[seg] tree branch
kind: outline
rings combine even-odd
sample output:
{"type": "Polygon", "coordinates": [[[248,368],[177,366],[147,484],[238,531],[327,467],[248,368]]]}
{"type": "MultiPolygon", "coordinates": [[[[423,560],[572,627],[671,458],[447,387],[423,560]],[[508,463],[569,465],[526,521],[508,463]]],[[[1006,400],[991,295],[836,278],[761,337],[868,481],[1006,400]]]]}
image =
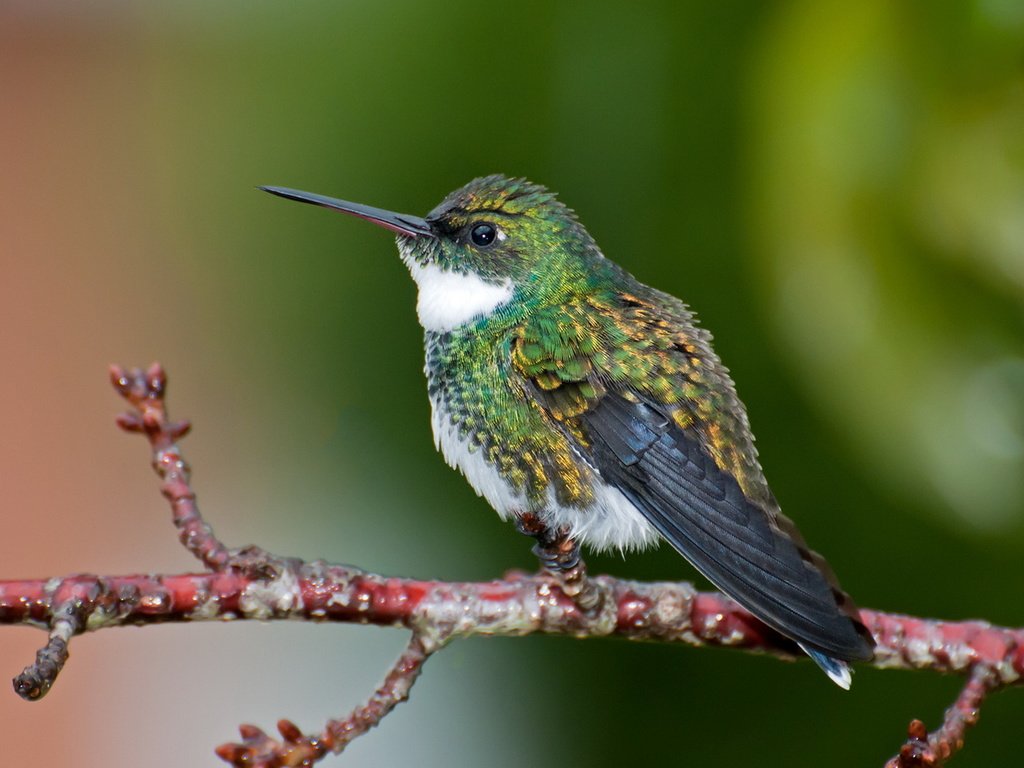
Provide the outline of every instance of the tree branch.
{"type": "MultiPolygon", "coordinates": [[[[16,692],[28,700],[38,700],[51,688],[68,656],[67,646],[74,635],[118,625],[232,619],[329,621],[403,627],[411,631],[411,641],[371,698],[343,719],[329,721],[319,736],[305,736],[288,720],[279,721],[280,742],[253,726],[241,727],[242,742],[219,747],[216,754],[238,768],[310,766],[329,752],[340,753],[351,740],[370,729],[407,697],[426,660],[454,638],[475,635],[559,634],[580,637],[613,636],[700,646],[725,646],[790,658],[799,655],[793,642],[768,628],[722,594],[697,591],[688,583],[645,583],[600,576],[589,579],[596,594],[584,611],[549,575],[509,574],[502,581],[458,583],[384,577],[347,566],[277,557],[253,546],[233,551],[219,541],[201,517],[177,441],[188,432],[188,423],[169,421],[164,404],[167,377],[156,364],[146,371],[111,368],[112,381],[134,410],[117,419],[123,430],[145,434],[182,542],[209,570],[193,574],[108,576],[79,575],[49,579],[0,581],[0,624],[26,624],[48,630],[48,642],[14,682],[16,692]]],[[[979,708],[988,693],[1018,683],[1024,670],[1024,629],[1009,629],[978,621],[948,622],[862,610],[861,617],[878,642],[873,666],[964,674],[968,681],[940,728],[930,735],[919,720],[911,722],[908,740],[886,768],[938,767],[963,746],[965,730],[976,722],[979,708]]]]}

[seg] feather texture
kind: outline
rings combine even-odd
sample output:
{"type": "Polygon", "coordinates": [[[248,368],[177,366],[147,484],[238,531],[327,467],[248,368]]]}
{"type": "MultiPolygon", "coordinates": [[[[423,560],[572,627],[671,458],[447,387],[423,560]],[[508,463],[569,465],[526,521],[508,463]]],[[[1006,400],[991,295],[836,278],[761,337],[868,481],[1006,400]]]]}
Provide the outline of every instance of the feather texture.
{"type": "Polygon", "coordinates": [[[692,315],[677,299],[637,285],[636,293],[593,294],[576,302],[540,309],[517,329],[511,356],[530,396],[600,481],[620,491],[663,537],[715,585],[771,627],[798,642],[838,682],[848,674],[842,660],[866,660],[872,657],[873,639],[822,557],[809,550],[792,522],[783,515],[761,472],[744,410],[728,374],[710,347],[710,337],[692,323],[692,315]]]}
{"type": "Polygon", "coordinates": [[[806,548],[775,522],[778,512],[766,510],[748,500],[733,477],[719,468],[703,448],[648,401],[631,400],[612,392],[582,418],[588,440],[587,458],[606,481],[619,489],[677,551],[718,587],[776,630],[819,652],[845,660],[863,660],[871,657],[871,647],[849,616],[840,611],[830,583],[805,552],[806,548]]]}

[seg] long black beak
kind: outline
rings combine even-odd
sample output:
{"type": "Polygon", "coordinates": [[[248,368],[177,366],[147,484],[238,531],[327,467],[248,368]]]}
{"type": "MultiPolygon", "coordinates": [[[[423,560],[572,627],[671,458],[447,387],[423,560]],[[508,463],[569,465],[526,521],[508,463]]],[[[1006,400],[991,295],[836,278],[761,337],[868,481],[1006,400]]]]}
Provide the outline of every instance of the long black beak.
{"type": "Polygon", "coordinates": [[[363,219],[403,235],[418,237],[436,237],[428,222],[421,217],[393,212],[369,206],[293,189],[273,186],[260,186],[259,189],[283,198],[316,205],[340,211],[363,219]]]}

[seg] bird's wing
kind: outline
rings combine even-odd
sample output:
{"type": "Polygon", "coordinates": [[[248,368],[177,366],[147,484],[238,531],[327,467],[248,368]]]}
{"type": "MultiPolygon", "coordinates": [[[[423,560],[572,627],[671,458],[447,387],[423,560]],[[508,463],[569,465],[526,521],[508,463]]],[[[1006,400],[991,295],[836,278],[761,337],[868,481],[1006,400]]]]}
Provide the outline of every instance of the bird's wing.
{"type": "Polygon", "coordinates": [[[777,631],[811,648],[844,660],[870,659],[872,643],[853,606],[820,557],[807,549],[792,523],[780,513],[760,474],[742,410],[727,374],[710,349],[707,335],[694,329],[686,317],[658,317],[662,339],[650,316],[621,301],[612,306],[554,307],[537,314],[520,329],[511,349],[513,365],[539,403],[571,439],[576,449],[605,482],[619,489],[658,532],[713,583],[777,631]],[[733,413],[717,413],[707,406],[710,389],[728,401],[717,406],[733,413]],[[686,366],[693,365],[704,377],[687,375],[686,366]]]}

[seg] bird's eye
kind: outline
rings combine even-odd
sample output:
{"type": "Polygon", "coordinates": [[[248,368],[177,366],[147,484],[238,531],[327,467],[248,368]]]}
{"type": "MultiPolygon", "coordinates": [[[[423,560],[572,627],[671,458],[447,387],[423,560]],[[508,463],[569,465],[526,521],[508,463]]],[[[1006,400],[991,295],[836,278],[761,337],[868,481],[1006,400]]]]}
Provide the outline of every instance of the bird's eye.
{"type": "Polygon", "coordinates": [[[497,237],[497,231],[494,225],[487,223],[481,223],[474,226],[471,231],[471,239],[474,244],[480,247],[485,247],[491,245],[497,237]]]}

